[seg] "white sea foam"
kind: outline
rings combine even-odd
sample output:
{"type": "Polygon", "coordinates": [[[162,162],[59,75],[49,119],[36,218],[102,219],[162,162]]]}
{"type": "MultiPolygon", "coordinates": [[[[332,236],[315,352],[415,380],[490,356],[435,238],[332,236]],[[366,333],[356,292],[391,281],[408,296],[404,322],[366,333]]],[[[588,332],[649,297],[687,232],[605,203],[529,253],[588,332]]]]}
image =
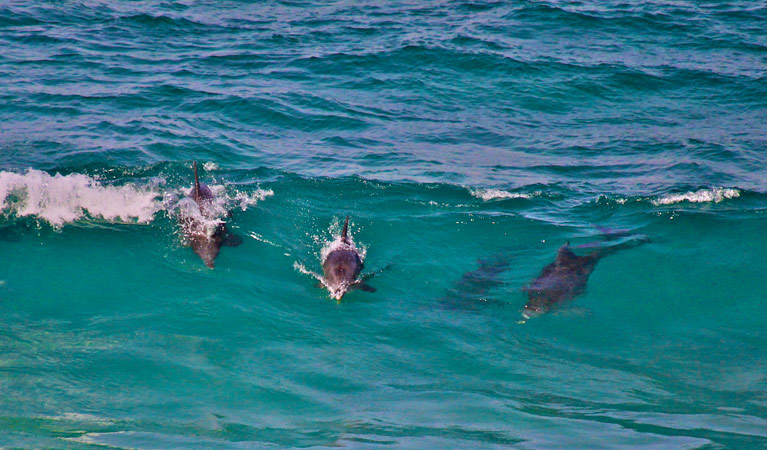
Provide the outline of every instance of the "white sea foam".
{"type": "Polygon", "coordinates": [[[261,235],[255,232],[251,231],[248,235],[250,237],[258,241],[277,247],[285,249],[285,247],[281,245],[275,243],[267,239],[261,235]]]}
{"type": "Polygon", "coordinates": [[[185,236],[203,234],[212,237],[229,216],[229,211],[237,206],[244,211],[249,207],[256,204],[260,201],[273,195],[273,191],[260,189],[250,193],[238,191],[228,193],[225,185],[207,185],[213,195],[212,199],[204,202],[202,208],[191,198],[193,187],[182,189],[180,193],[165,193],[163,203],[164,207],[170,214],[175,216],[180,220],[185,236]]]}
{"type": "Polygon", "coordinates": [[[214,171],[219,169],[220,168],[219,164],[218,164],[214,162],[205,162],[203,165],[204,170],[209,171],[214,171]]]}
{"type": "Polygon", "coordinates": [[[740,190],[729,188],[712,188],[710,189],[703,189],[693,192],[689,192],[682,194],[672,194],[666,195],[652,201],[653,205],[668,205],[686,201],[696,203],[714,202],[717,203],[726,199],[735,198],[740,196],[740,190]]]}
{"type": "Polygon", "coordinates": [[[528,199],[535,197],[540,196],[542,192],[526,193],[521,193],[511,192],[499,189],[472,189],[470,191],[472,195],[486,201],[498,199],[515,199],[519,198],[528,199]]]}
{"type": "Polygon", "coordinates": [[[260,189],[260,188],[255,191],[250,193],[242,192],[237,191],[232,198],[236,206],[242,209],[243,211],[247,209],[248,206],[252,206],[265,199],[274,195],[273,190],[269,189],[260,189]]]}
{"type": "Polygon", "coordinates": [[[205,207],[201,208],[191,197],[184,197],[171,207],[170,212],[178,216],[184,232],[184,236],[201,235],[205,235],[212,238],[223,221],[227,213],[225,201],[223,199],[215,198],[211,201],[205,203],[205,207]]]}
{"type": "Polygon", "coordinates": [[[166,194],[165,208],[179,219],[183,230],[184,238],[195,235],[205,235],[212,237],[228,215],[230,198],[226,194],[225,186],[219,185],[210,185],[208,187],[213,195],[212,199],[202,202],[202,207],[191,197],[193,188],[182,189],[182,197],[172,194],[166,194]]]}
{"type": "Polygon", "coordinates": [[[599,194],[596,200],[596,204],[608,204],[617,203],[615,204],[623,205],[632,200],[638,201],[642,201],[647,199],[641,198],[637,198],[633,199],[626,197],[616,196],[605,194],[599,194]]]}
{"type": "Polygon", "coordinates": [[[295,269],[302,273],[313,277],[324,284],[325,284],[324,278],[320,275],[308,269],[302,264],[296,261],[293,266],[294,268],[295,269]]]}
{"type": "Polygon", "coordinates": [[[24,174],[0,171],[0,212],[20,216],[33,216],[43,220],[57,228],[85,217],[103,220],[111,222],[148,223],[152,221],[155,213],[162,208],[160,192],[154,192],[150,186],[142,187],[130,184],[119,186],[105,185],[90,176],[75,173],[64,176],[60,174],[52,175],[39,170],[28,169],[24,174]]]}
{"type": "Polygon", "coordinates": [[[364,261],[367,249],[365,246],[357,247],[354,241],[351,225],[348,231],[347,241],[343,240],[341,235],[342,225],[343,222],[337,221],[330,225],[330,227],[328,231],[336,237],[331,240],[324,240],[319,236],[315,237],[315,242],[321,243],[323,247],[320,254],[322,262],[324,262],[328,254],[335,250],[343,249],[356,250],[359,255],[361,260],[364,261]]]}
{"type": "Polygon", "coordinates": [[[340,291],[339,293],[343,294],[349,286],[334,287],[329,284],[326,279],[322,275],[312,271],[307,268],[302,264],[296,261],[293,263],[293,268],[304,274],[312,277],[316,279],[323,287],[327,289],[331,292],[331,296],[338,299],[336,291],[340,291]]]}
{"type": "MultiPolygon", "coordinates": [[[[234,208],[239,208],[244,211],[250,206],[254,206],[259,202],[274,195],[273,190],[257,188],[254,192],[245,192],[237,190],[231,190],[229,194],[225,185],[207,185],[214,197],[214,201],[212,205],[212,211],[206,215],[213,216],[222,216],[226,215],[228,211],[234,208]]],[[[183,194],[188,197],[192,194],[192,187],[182,190],[183,194]]]]}

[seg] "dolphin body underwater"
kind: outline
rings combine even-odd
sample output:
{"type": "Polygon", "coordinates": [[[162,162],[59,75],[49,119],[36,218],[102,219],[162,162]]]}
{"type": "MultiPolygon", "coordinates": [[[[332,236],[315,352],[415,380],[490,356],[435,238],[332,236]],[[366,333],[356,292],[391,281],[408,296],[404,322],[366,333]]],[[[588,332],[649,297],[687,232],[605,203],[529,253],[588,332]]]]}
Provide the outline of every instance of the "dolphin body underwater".
{"type": "Polygon", "coordinates": [[[358,288],[368,292],[375,292],[376,289],[366,284],[364,279],[358,278],[364,266],[359,251],[350,239],[348,235],[348,228],[349,218],[347,215],[344,225],[342,233],[339,240],[334,243],[335,247],[326,255],[322,263],[323,273],[323,278],[322,283],[329,291],[332,297],[339,302],[347,292],[355,288],[358,288]]]}
{"type": "Polygon", "coordinates": [[[194,162],[194,185],[188,197],[193,200],[200,212],[192,211],[192,214],[184,214],[180,220],[184,234],[195,253],[201,258],[207,267],[214,268],[214,260],[219,255],[221,245],[236,246],[242,243],[242,239],[235,235],[228,233],[226,223],[217,219],[214,209],[214,195],[207,185],[199,181],[196,162],[194,162]]]}
{"type": "MultiPolygon", "coordinates": [[[[584,256],[579,256],[574,253],[568,243],[559,248],[555,260],[544,268],[539,276],[523,289],[528,295],[528,301],[524,306],[522,312],[523,321],[544,314],[559,304],[572,299],[585,292],[586,284],[598,261],[604,257],[621,249],[634,247],[650,241],[645,235],[635,235],[629,237],[630,240],[618,245],[604,246],[584,256]]],[[[582,245],[575,248],[587,248],[601,245],[596,243],[582,245]]]]}
{"type": "Polygon", "coordinates": [[[478,268],[464,274],[460,280],[456,282],[446,295],[438,300],[440,305],[448,309],[459,309],[465,311],[483,309],[490,304],[497,306],[504,304],[488,297],[495,289],[506,284],[502,279],[502,275],[511,266],[511,258],[508,251],[503,251],[477,261],[478,268]]]}

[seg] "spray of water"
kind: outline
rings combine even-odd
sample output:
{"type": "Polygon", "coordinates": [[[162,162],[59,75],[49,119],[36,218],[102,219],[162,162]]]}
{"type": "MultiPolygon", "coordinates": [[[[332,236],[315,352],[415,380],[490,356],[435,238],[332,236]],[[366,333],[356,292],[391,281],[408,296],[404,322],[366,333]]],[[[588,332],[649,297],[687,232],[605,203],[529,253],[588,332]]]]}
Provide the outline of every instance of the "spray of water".
{"type": "Polygon", "coordinates": [[[161,193],[156,191],[154,186],[142,187],[130,184],[119,186],[107,185],[92,177],[83,174],[53,175],[34,169],[28,169],[24,174],[0,171],[0,210],[3,214],[20,217],[32,216],[46,222],[56,229],[84,218],[96,219],[110,222],[133,223],[148,223],[152,221],[156,212],[162,209],[161,193]]]}
{"type": "Polygon", "coordinates": [[[191,188],[164,192],[158,188],[166,180],[159,179],[145,185],[129,183],[121,185],[107,183],[88,175],[76,173],[67,175],[53,174],[31,168],[23,173],[0,171],[0,214],[9,217],[32,217],[58,230],[65,225],[85,220],[95,220],[110,223],[147,224],[154,220],[158,212],[165,211],[183,222],[193,220],[204,224],[212,232],[229,215],[229,211],[235,208],[244,210],[273,195],[273,191],[260,189],[250,192],[231,190],[222,185],[209,186],[215,197],[202,211],[189,196],[191,188]]]}

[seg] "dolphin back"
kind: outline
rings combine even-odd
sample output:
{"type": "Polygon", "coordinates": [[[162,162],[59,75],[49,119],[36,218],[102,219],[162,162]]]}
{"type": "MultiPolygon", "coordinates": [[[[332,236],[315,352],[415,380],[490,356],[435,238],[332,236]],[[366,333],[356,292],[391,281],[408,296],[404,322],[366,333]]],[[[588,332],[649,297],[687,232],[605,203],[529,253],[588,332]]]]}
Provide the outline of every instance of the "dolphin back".
{"type": "Polygon", "coordinates": [[[572,264],[580,258],[570,250],[570,246],[568,241],[568,243],[559,248],[555,260],[555,264],[559,266],[570,264],[572,264]]]}

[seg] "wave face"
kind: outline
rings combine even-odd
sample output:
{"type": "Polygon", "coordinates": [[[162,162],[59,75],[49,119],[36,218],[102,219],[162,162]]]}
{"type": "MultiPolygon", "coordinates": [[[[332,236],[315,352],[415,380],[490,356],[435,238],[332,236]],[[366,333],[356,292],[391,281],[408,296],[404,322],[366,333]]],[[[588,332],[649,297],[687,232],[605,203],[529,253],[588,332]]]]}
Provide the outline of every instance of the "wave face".
{"type": "Polygon", "coordinates": [[[767,8],[757,2],[618,1],[224,2],[0,2],[0,417],[0,448],[145,449],[323,448],[504,449],[617,448],[751,449],[767,447],[767,314],[764,304],[767,192],[767,8]],[[545,314],[519,325],[525,291],[567,241],[579,253],[630,243],[639,235],[643,240],[600,260],[581,295],[545,314]],[[212,271],[185,244],[184,217],[197,212],[188,199],[193,159],[216,198],[213,225],[224,220],[243,245],[222,248],[212,271]],[[375,292],[352,291],[339,304],[317,285],[323,255],[335,240],[346,215],[375,292]]]}

